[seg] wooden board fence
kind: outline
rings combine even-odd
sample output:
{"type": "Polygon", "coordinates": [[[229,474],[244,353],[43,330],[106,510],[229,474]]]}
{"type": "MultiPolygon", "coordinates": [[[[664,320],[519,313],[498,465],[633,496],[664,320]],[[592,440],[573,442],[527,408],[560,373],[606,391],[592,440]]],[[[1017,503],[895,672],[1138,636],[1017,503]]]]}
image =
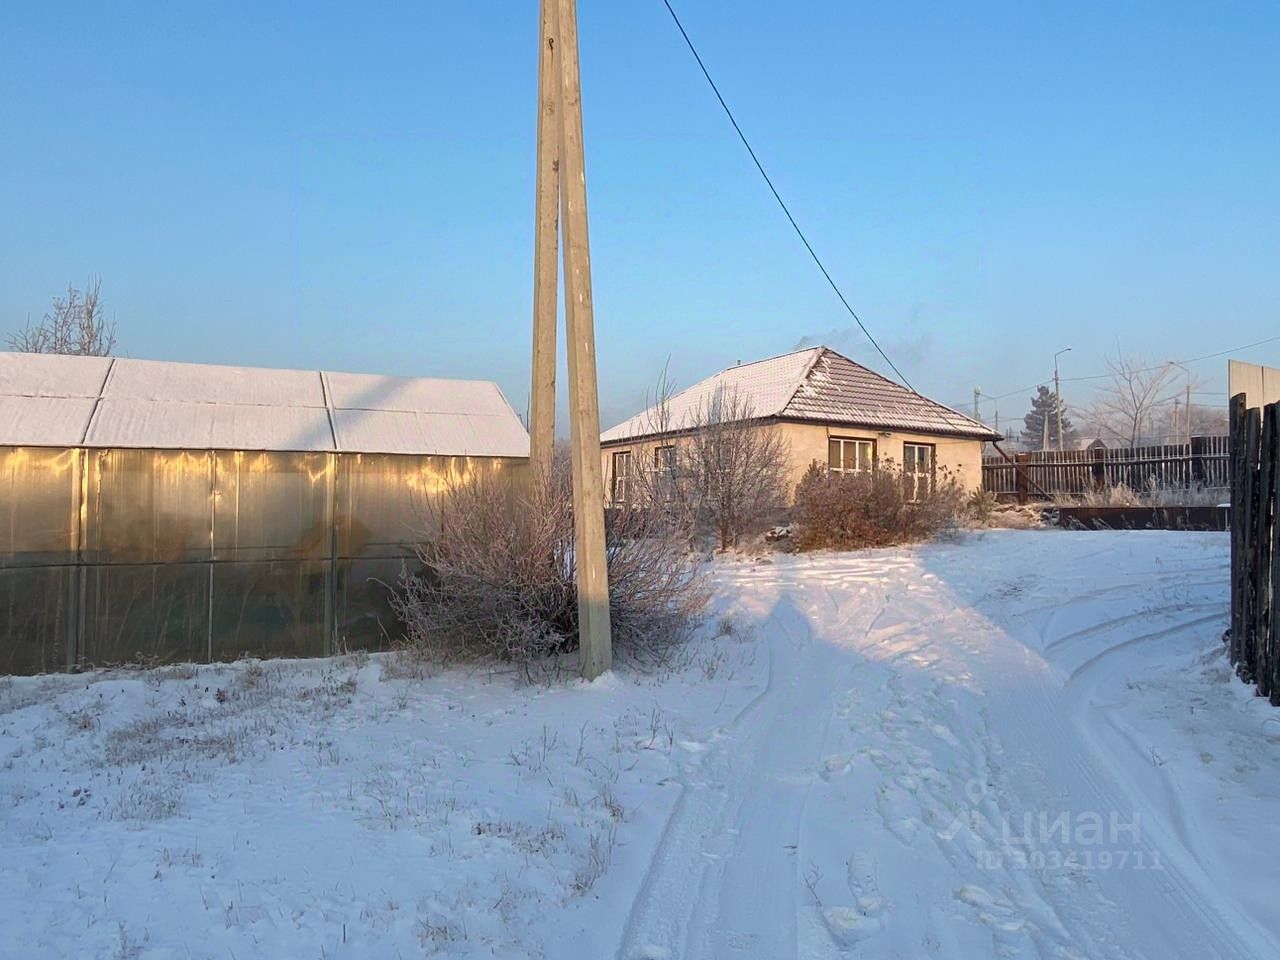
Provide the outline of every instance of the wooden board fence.
{"type": "Polygon", "coordinates": [[[999,496],[1016,496],[1022,499],[1035,494],[1037,487],[1049,495],[1079,495],[1110,486],[1125,486],[1140,492],[1152,486],[1167,488],[1227,488],[1229,483],[1230,438],[1226,436],[1192,437],[1190,444],[1173,444],[1125,448],[1022,453],[1014,455],[1016,465],[998,456],[983,457],[983,489],[999,496]]]}
{"type": "Polygon", "coordinates": [[[1280,631],[1272,604],[1280,591],[1280,524],[1277,512],[1280,495],[1280,403],[1246,409],[1244,393],[1232,397],[1230,409],[1231,586],[1231,616],[1227,639],[1230,660],[1243,681],[1256,684],[1258,693],[1280,707],[1280,631]]]}

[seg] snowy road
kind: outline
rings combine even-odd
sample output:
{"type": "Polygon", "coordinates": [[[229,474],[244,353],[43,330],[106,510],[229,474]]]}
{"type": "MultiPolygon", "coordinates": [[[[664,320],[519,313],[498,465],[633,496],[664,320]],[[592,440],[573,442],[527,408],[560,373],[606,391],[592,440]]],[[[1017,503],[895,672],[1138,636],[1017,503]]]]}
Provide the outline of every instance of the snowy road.
{"type": "Polygon", "coordinates": [[[1257,767],[1258,750],[1277,756],[1262,710],[1227,680],[1216,641],[1226,619],[1225,539],[1216,535],[1003,533],[960,545],[728,567],[720,577],[721,594],[744,622],[755,624],[770,654],[768,679],[747,707],[679,755],[682,791],[626,923],[619,958],[923,957],[1258,958],[1280,956],[1273,904],[1280,887],[1269,867],[1280,848],[1273,816],[1278,770],[1257,767]]]}
{"type": "Polygon", "coordinates": [[[324,957],[330,960],[403,957],[700,960],[1059,958],[1063,960],[1256,960],[1280,956],[1280,714],[1232,679],[1219,638],[1227,618],[1227,541],[1223,534],[1005,532],[916,549],[717,563],[713,626],[727,615],[734,629],[706,631],[659,673],[624,668],[589,684],[566,678],[531,687],[507,672],[458,668],[422,675],[391,656],[222,664],[0,680],[0,960],[324,957]]]}

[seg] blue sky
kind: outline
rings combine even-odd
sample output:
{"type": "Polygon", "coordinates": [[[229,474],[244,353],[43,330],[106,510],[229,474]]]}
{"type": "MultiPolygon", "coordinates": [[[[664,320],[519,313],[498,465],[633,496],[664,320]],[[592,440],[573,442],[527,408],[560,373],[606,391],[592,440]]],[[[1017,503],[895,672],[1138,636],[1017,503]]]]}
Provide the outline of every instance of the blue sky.
{"type": "MultiPolygon", "coordinates": [[[[519,410],[527,398],[531,299],[536,2],[462,4],[3,4],[0,20],[0,330],[18,326],[68,283],[97,272],[119,321],[122,352],[138,357],[497,379],[519,410]]],[[[779,188],[860,315],[918,389],[946,402],[967,401],[975,384],[992,395],[1043,379],[1064,345],[1063,375],[1097,373],[1108,350],[1181,360],[1280,333],[1280,5],[1261,3],[897,4],[683,0],[675,6],[779,188]]],[[[579,0],[602,417],[609,424],[635,411],[668,355],[678,384],[818,339],[883,370],[799,245],[705,86],[659,0],[579,0]]],[[[1195,365],[1207,394],[1224,389],[1224,359],[1195,365]]],[[[1240,356],[1280,365],[1280,341],[1240,356]]],[[[1025,403],[1001,401],[1001,417],[1024,413],[1025,403]]]]}

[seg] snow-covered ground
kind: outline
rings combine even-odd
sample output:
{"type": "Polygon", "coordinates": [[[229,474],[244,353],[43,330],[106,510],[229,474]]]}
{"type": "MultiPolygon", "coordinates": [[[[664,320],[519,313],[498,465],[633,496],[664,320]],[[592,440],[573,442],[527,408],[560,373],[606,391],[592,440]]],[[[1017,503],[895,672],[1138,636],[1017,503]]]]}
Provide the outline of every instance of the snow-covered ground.
{"type": "Polygon", "coordinates": [[[0,680],[0,957],[366,958],[421,956],[639,958],[931,957],[1188,958],[1280,957],[1280,715],[1231,679],[1219,639],[1227,617],[1227,542],[1222,534],[1004,532],[923,548],[718,564],[712,626],[671,669],[530,687],[505,674],[458,670],[411,678],[388,656],[0,680]]]}

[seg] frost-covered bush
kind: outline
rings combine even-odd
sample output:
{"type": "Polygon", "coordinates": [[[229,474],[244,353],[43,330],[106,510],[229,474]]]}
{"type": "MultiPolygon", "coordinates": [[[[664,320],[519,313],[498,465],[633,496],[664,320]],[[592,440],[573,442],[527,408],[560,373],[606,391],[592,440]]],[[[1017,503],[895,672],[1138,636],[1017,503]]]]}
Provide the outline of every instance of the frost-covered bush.
{"type": "Polygon", "coordinates": [[[931,493],[914,502],[908,496],[909,485],[893,463],[881,462],[873,472],[856,474],[831,472],[815,463],[796,488],[793,516],[793,542],[799,550],[828,548],[843,549],[886,546],[926,540],[956,529],[961,523],[965,497],[963,489],[948,473],[940,471],[931,493]]]}
{"type": "MultiPolygon", "coordinates": [[[[576,649],[578,624],[569,465],[558,463],[549,478],[524,484],[484,475],[449,492],[448,507],[432,517],[416,553],[418,562],[404,571],[392,596],[393,607],[404,626],[407,651],[436,661],[485,656],[529,667],[543,657],[576,649]]],[[[687,637],[698,623],[708,597],[696,558],[689,553],[686,540],[656,512],[624,509],[610,514],[606,540],[612,634],[615,651],[645,658],[660,657],[687,637]]]]}

